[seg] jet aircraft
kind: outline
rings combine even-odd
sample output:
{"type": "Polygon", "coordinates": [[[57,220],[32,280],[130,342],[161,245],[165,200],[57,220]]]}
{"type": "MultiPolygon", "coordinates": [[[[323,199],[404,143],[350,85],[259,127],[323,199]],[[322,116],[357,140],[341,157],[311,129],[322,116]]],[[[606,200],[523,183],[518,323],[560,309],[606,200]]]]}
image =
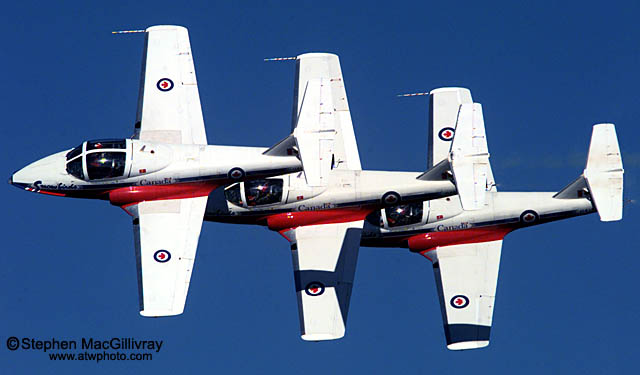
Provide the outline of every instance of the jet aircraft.
{"type": "MultiPolygon", "coordinates": [[[[305,170],[296,201],[303,201],[322,192],[331,176],[333,167],[351,163],[359,169],[359,161],[343,86],[337,81],[330,81],[331,74],[318,74],[305,80],[292,133],[271,148],[218,146],[208,145],[187,28],[176,26],[154,26],[145,30],[145,42],[142,75],[134,134],[130,139],[87,140],[75,148],[59,152],[39,160],[14,173],[9,180],[11,184],[28,191],[57,196],[108,200],[112,204],[125,210],[133,219],[139,295],[140,315],[153,317],[176,315],[183,313],[202,224],[211,192],[232,182],[257,179],[305,170]],[[344,129],[352,131],[340,138],[339,150],[334,151],[335,137],[345,134],[336,130],[345,121],[344,129]],[[342,158],[346,151],[355,159],[342,158]]],[[[372,173],[359,176],[346,173],[340,181],[343,187],[363,184],[357,195],[360,203],[366,202],[373,207],[402,202],[404,198],[423,199],[438,198],[456,194],[456,186],[449,180],[416,180],[414,175],[372,173]]],[[[327,238],[349,230],[350,226],[342,222],[330,232],[311,232],[306,237],[322,246],[327,238]]],[[[358,228],[349,238],[358,244],[364,216],[360,207],[349,214],[360,218],[353,226],[358,228]]],[[[326,246],[335,255],[340,247],[326,246]]],[[[276,188],[263,184],[261,192],[276,188]]],[[[331,211],[329,215],[344,215],[343,211],[331,211]]],[[[312,215],[308,217],[316,224],[320,222],[312,215]]],[[[342,199],[352,199],[352,192],[342,199]]]]}
{"type": "Polygon", "coordinates": [[[594,126],[586,167],[581,176],[559,192],[498,192],[490,164],[481,104],[472,102],[470,90],[461,88],[441,88],[430,92],[430,135],[427,173],[362,171],[347,103],[338,57],[330,54],[304,54],[296,58],[296,86],[294,90],[294,122],[303,103],[301,99],[306,82],[320,77],[332,82],[338,116],[332,164],[324,187],[312,187],[306,181],[303,172],[236,183],[211,193],[204,218],[213,221],[264,225],[285,237],[291,245],[302,338],[314,341],[336,339],[344,335],[359,246],[408,248],[432,261],[443,317],[447,347],[453,350],[480,348],[488,345],[492,318],[502,241],[505,235],[516,229],[595,212],[605,221],[621,220],[622,214],[623,168],[614,124],[599,124],[594,126]],[[422,181],[455,181],[458,195],[427,200],[408,190],[422,181]],[[392,183],[398,181],[403,185],[387,196],[394,199],[378,201],[371,199],[387,190],[392,183]]]}
{"type": "Polygon", "coordinates": [[[404,247],[421,254],[433,262],[448,348],[455,350],[488,346],[502,240],[507,233],[519,228],[598,211],[602,221],[619,220],[622,215],[622,161],[613,124],[595,125],[586,168],[578,179],[557,193],[525,193],[497,192],[490,165],[481,106],[473,102],[468,89],[446,88],[431,91],[430,138],[427,172],[362,171],[338,56],[321,53],[296,56],[296,79],[291,134],[271,148],[208,146],[187,30],[176,26],[154,26],[145,30],[146,36],[141,87],[134,135],[131,139],[85,141],[78,147],[48,156],[14,173],[9,182],[26,190],[52,195],[110,200],[133,217],[141,316],[165,316],[183,313],[202,220],[265,225],[278,232],[291,243],[295,285],[303,340],[314,341],[336,339],[344,336],[359,246],[404,247]]]}
{"type": "MultiPolygon", "coordinates": [[[[140,313],[145,316],[160,316],[182,314],[187,293],[203,217],[209,194],[219,186],[249,178],[265,177],[302,170],[302,166],[298,156],[282,148],[240,147],[207,145],[207,139],[187,28],[175,26],[155,26],[146,29],[143,65],[134,135],[128,139],[109,139],[85,141],[75,148],[55,153],[30,164],[12,175],[8,182],[25,190],[49,195],[79,198],[102,199],[122,208],[133,217],[140,300],[140,313]]],[[[309,133],[309,142],[313,142],[313,128],[305,128],[309,133]]],[[[295,143],[297,137],[288,137],[290,143],[295,143]]]]}

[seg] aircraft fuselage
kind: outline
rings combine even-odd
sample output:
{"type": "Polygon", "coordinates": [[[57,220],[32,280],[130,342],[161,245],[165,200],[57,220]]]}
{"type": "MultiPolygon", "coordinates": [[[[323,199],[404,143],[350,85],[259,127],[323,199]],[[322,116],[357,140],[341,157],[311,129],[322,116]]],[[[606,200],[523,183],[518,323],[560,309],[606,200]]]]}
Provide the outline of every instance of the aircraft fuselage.
{"type": "Polygon", "coordinates": [[[164,144],[131,139],[115,140],[88,141],[73,149],[56,153],[39,160],[14,173],[9,182],[18,187],[30,191],[52,195],[96,199],[107,199],[120,206],[140,201],[205,196],[219,186],[249,178],[260,178],[302,170],[300,162],[295,156],[274,156],[262,155],[266,148],[252,147],[164,144]]]}
{"type": "MultiPolygon", "coordinates": [[[[406,199],[400,205],[386,205],[378,200],[364,198],[360,200],[353,199],[353,195],[346,199],[348,193],[337,194],[330,189],[307,201],[274,205],[270,207],[249,207],[243,202],[244,208],[224,200],[223,188],[211,193],[204,220],[219,222],[265,225],[271,229],[282,233],[288,229],[304,225],[322,224],[344,222],[366,218],[361,240],[362,246],[377,247],[401,247],[425,254],[436,247],[454,244],[489,241],[502,238],[508,233],[517,229],[596,212],[588,196],[569,199],[554,198],[555,192],[488,192],[484,208],[472,211],[463,211],[458,196],[452,196],[422,201],[406,199]],[[414,211],[413,218],[407,221],[405,217],[392,218],[398,211],[405,212],[414,211]]],[[[416,199],[429,199],[428,197],[416,195],[416,199]]],[[[388,172],[401,176],[403,172],[388,172]]]]}

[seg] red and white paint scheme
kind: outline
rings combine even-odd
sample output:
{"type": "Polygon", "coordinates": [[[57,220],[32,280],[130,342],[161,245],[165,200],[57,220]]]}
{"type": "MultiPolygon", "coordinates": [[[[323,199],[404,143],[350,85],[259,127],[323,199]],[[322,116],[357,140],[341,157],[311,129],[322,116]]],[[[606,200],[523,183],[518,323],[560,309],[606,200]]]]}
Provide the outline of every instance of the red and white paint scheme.
{"type": "MultiPolygon", "coordinates": [[[[453,351],[486,347],[489,343],[502,243],[505,235],[516,229],[597,212],[602,221],[616,221],[622,219],[623,203],[623,167],[614,124],[596,124],[593,128],[586,166],[581,176],[558,192],[497,192],[489,163],[474,172],[478,181],[487,181],[475,197],[484,203],[476,210],[463,210],[465,201],[455,196],[428,201],[388,207],[367,218],[362,236],[362,245],[378,247],[403,247],[420,254],[432,262],[443,318],[447,347],[453,351]]],[[[430,92],[430,161],[440,159],[448,147],[438,135],[443,128],[465,121],[464,112],[476,107],[468,90],[457,88],[444,88],[430,92]]],[[[483,119],[479,116],[473,118],[473,129],[477,128],[475,124],[483,119]]]]}
{"type": "Polygon", "coordinates": [[[587,164],[582,176],[559,192],[526,193],[497,191],[489,161],[482,107],[472,101],[469,89],[443,88],[431,92],[430,134],[427,172],[362,171],[338,56],[317,52],[296,57],[296,82],[291,135],[269,149],[244,147],[208,146],[206,138],[187,30],[177,26],[157,26],[146,29],[145,67],[135,131],[132,139],[88,141],[75,148],[46,157],[13,174],[10,183],[29,191],[62,196],[104,199],[126,210],[133,218],[140,296],[140,313],[145,316],[177,315],[183,312],[203,220],[265,225],[290,241],[303,340],[333,340],[344,336],[359,246],[408,248],[433,262],[448,348],[453,350],[485,347],[489,342],[502,239],[514,229],[598,211],[602,221],[621,220],[623,169],[614,125],[604,123],[594,126],[587,164]]]}
{"type": "MultiPolygon", "coordinates": [[[[481,105],[473,103],[469,90],[460,88],[442,88],[430,92],[430,110],[428,170],[418,178],[428,180],[442,177],[457,182],[458,195],[429,200],[406,200],[402,191],[402,202],[390,204],[360,198],[377,189],[380,195],[391,173],[360,171],[357,151],[337,135],[334,148],[351,152],[335,152],[338,162],[330,172],[327,187],[317,191],[305,184],[302,173],[234,184],[210,194],[205,220],[265,225],[281,234],[291,242],[303,340],[335,339],[344,336],[348,305],[359,246],[408,248],[432,261],[443,317],[447,347],[452,350],[480,348],[488,345],[496,288],[502,241],[505,235],[516,229],[581,215],[598,212],[602,221],[621,220],[622,214],[623,168],[614,124],[599,124],[594,126],[586,167],[581,176],[559,192],[498,192],[489,162],[481,105]],[[309,282],[322,282],[326,291],[319,298],[304,292],[309,282]],[[260,195],[267,185],[270,196],[260,195]]],[[[306,70],[308,55],[298,57],[298,70],[306,70]]],[[[399,173],[402,183],[411,186],[418,181],[407,182],[411,174],[399,173]]],[[[348,121],[349,135],[353,129],[348,121]]]]}
{"type": "MultiPolygon", "coordinates": [[[[302,170],[302,165],[298,156],[281,148],[214,146],[208,145],[188,33],[186,28],[175,26],[155,26],[147,29],[143,65],[143,74],[134,136],[130,139],[85,141],[74,149],[63,151],[41,159],[14,173],[9,182],[18,187],[29,191],[58,196],[103,199],[123,208],[133,217],[140,295],[140,313],[145,316],[162,316],[179,314],[183,311],[208,195],[217,187],[247,178],[260,178],[302,170]]],[[[306,129],[312,134],[305,139],[305,143],[314,143],[313,123],[306,129]]],[[[298,139],[292,134],[284,143],[295,145],[298,139]]]]}
{"type": "Polygon", "coordinates": [[[319,95],[328,108],[320,110],[326,137],[333,140],[333,145],[315,147],[304,147],[304,143],[298,142],[304,171],[266,179],[255,179],[234,184],[210,194],[204,220],[238,223],[262,224],[279,233],[291,242],[297,296],[299,303],[303,339],[316,341],[340,338],[344,335],[346,320],[361,234],[367,217],[388,206],[418,202],[459,194],[466,210],[479,209],[483,203],[480,191],[484,192],[485,181],[480,190],[474,170],[488,167],[488,154],[482,124],[473,124],[474,112],[465,113],[466,119],[456,126],[455,119],[439,139],[451,146],[439,155],[438,164],[426,172],[362,171],[344,83],[338,56],[326,53],[311,53],[297,56],[294,94],[293,135],[299,135],[305,122],[310,121],[304,109],[317,90],[312,84],[318,80],[322,83],[319,95]],[[323,294],[310,293],[307,285],[324,284],[323,294]]]}

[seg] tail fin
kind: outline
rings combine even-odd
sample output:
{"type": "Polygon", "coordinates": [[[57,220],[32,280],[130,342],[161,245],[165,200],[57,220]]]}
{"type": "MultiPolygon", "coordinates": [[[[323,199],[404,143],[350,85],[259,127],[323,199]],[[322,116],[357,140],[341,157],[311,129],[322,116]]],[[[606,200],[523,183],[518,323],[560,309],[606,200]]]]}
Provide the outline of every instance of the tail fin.
{"type": "Polygon", "coordinates": [[[594,126],[592,136],[586,168],[583,173],[594,204],[599,214],[602,221],[614,221],[622,219],[623,167],[615,127],[613,124],[599,124],[594,126]]]}
{"type": "Polygon", "coordinates": [[[623,193],[623,166],[614,124],[598,124],[593,127],[592,135],[586,167],[583,173],[578,179],[555,195],[554,198],[566,199],[583,197],[587,191],[595,208],[599,213],[601,221],[616,221],[622,219],[623,193]]]}
{"type": "Polygon", "coordinates": [[[450,131],[452,139],[449,151],[445,159],[416,178],[422,180],[438,180],[452,178],[456,186],[463,210],[475,210],[482,209],[485,205],[487,191],[495,190],[490,164],[481,103],[463,103],[459,105],[454,129],[450,131]]]}
{"type": "Polygon", "coordinates": [[[331,92],[331,87],[329,79],[319,78],[313,78],[306,83],[300,110],[297,114],[296,125],[292,134],[267,150],[263,154],[273,156],[286,156],[295,155],[301,160],[307,184],[319,187],[327,185],[329,173],[333,166],[335,132],[335,116],[331,92]]]}
{"type": "Polygon", "coordinates": [[[488,187],[489,156],[481,104],[477,103],[471,104],[461,104],[459,112],[456,127],[449,158],[451,164],[451,168],[462,206],[464,210],[476,210],[484,207],[486,194],[488,187]]]}
{"type": "Polygon", "coordinates": [[[308,186],[326,186],[332,166],[333,149],[336,131],[336,120],[333,105],[330,80],[326,78],[315,78],[308,81],[298,116],[296,127],[293,132],[297,145],[308,186]]]}

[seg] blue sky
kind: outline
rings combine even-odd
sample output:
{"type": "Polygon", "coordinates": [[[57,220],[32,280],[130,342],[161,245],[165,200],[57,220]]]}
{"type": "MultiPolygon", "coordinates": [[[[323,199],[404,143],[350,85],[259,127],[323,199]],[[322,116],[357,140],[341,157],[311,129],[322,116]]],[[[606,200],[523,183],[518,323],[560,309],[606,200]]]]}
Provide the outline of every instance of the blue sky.
{"type": "MultiPolygon", "coordinates": [[[[264,63],[264,57],[291,56],[306,52],[331,52],[339,54],[364,169],[424,171],[426,162],[427,103],[424,98],[396,98],[396,94],[456,85],[470,88],[475,100],[483,105],[494,175],[502,191],[558,191],[582,172],[593,123],[615,122],[625,165],[625,198],[639,199],[640,152],[638,146],[640,35],[636,17],[640,8],[635,2],[532,2],[528,4],[461,2],[355,2],[235,3],[153,1],[117,2],[90,5],[86,2],[24,2],[4,5],[2,18],[3,76],[0,97],[3,112],[1,169],[6,177],[35,159],[77,145],[85,139],[128,136],[133,132],[143,39],[141,35],[111,36],[111,30],[139,29],[156,24],[177,24],[189,27],[209,142],[213,144],[271,146],[289,131],[294,68],[293,63],[264,63]]],[[[300,338],[288,242],[266,228],[204,223],[185,315],[173,318],[146,319],[139,316],[131,223],[123,211],[102,201],[75,200],[24,193],[4,183],[0,195],[4,207],[2,293],[0,308],[0,365],[8,373],[255,373],[434,373],[489,371],[493,373],[629,373],[636,369],[632,359],[640,351],[638,322],[639,205],[626,205],[623,222],[601,224],[596,214],[519,231],[505,237],[491,345],[482,351],[450,352],[446,348],[430,262],[403,249],[361,249],[346,337],[337,342],[305,343],[300,338]],[[64,339],[129,337],[165,340],[164,348],[149,362],[51,362],[43,352],[9,352],[4,344],[8,336],[64,339]]]]}

